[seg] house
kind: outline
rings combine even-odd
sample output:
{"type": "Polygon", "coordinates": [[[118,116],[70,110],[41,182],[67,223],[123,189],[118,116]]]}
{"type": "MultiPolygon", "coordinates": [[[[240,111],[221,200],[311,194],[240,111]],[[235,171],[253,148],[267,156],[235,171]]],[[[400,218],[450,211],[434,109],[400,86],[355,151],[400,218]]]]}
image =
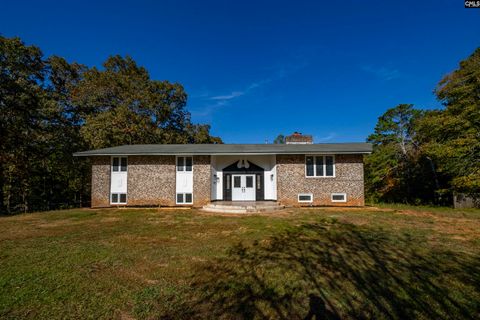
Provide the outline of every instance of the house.
{"type": "Polygon", "coordinates": [[[200,207],[215,201],[276,201],[283,205],[301,206],[306,205],[347,206],[364,206],[364,180],[363,155],[371,153],[372,147],[367,143],[329,143],[313,144],[312,137],[296,133],[286,138],[286,144],[189,144],[127,145],[75,153],[74,156],[91,158],[92,168],[92,188],[91,203],[92,207],[105,207],[121,205],[132,206],[189,206],[200,207]]]}

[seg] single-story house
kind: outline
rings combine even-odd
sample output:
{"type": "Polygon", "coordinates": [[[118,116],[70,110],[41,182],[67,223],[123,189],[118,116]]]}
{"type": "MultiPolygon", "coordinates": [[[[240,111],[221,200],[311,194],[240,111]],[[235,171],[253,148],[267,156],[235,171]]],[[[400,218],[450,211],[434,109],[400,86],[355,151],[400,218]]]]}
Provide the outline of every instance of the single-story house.
{"type": "Polygon", "coordinates": [[[92,165],[91,207],[126,206],[189,206],[200,207],[215,201],[275,201],[283,205],[364,206],[364,178],[363,155],[371,153],[372,147],[369,143],[327,143],[313,144],[311,137],[296,133],[286,138],[286,144],[185,144],[127,145],[75,153],[79,157],[90,157],[92,165]]]}

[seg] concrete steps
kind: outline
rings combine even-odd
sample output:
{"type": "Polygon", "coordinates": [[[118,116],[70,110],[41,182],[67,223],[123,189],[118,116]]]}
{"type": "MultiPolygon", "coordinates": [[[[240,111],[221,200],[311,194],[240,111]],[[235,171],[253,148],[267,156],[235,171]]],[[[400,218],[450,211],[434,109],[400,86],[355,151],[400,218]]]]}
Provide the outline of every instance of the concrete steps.
{"type": "Polygon", "coordinates": [[[209,212],[224,213],[230,213],[237,214],[248,213],[271,212],[281,210],[286,207],[275,202],[271,201],[267,201],[251,202],[249,201],[245,202],[235,201],[237,202],[219,201],[217,202],[213,202],[209,204],[204,206],[201,210],[209,212]]]}

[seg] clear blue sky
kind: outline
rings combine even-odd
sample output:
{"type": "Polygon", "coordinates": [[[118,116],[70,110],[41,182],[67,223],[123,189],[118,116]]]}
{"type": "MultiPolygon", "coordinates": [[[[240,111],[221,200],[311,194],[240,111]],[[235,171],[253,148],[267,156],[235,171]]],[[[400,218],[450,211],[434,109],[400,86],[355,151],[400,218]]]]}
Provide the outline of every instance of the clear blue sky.
{"type": "Polygon", "coordinates": [[[0,10],[0,33],[7,37],[20,36],[26,43],[38,45],[47,56],[54,54],[91,66],[98,66],[111,54],[130,55],[149,70],[153,79],[165,79],[183,84],[189,96],[188,107],[194,121],[211,124],[213,134],[221,136],[226,143],[262,143],[267,139],[271,142],[277,134],[297,131],[313,134],[315,142],[363,141],[372,130],[378,117],[387,109],[401,103],[412,103],[421,108],[440,107],[432,92],[441,77],[457,67],[459,61],[471,54],[480,43],[480,9],[465,9],[462,0],[412,1],[365,1],[359,0],[323,1],[98,1],[3,1],[0,10]]]}

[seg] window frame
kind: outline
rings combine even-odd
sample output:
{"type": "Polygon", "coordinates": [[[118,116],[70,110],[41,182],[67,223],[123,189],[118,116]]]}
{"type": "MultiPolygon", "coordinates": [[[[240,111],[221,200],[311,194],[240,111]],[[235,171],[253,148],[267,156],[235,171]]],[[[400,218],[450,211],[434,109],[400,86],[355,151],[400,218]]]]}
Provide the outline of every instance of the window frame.
{"type": "Polygon", "coordinates": [[[188,156],[176,156],[176,172],[181,172],[185,173],[189,172],[193,172],[193,168],[194,164],[193,160],[193,156],[188,156]],[[191,158],[191,170],[186,171],[187,165],[187,158],[191,158]],[[182,164],[183,165],[179,166],[179,161],[181,159],[182,164]],[[178,169],[181,168],[181,170],[178,169]]]}
{"type": "Polygon", "coordinates": [[[128,195],[127,193],[119,192],[115,192],[110,194],[110,204],[113,205],[126,205],[128,201],[128,195]],[[121,197],[124,193],[125,197],[125,202],[120,202],[121,197]],[[117,195],[117,202],[113,202],[113,195],[117,195]]]}
{"type": "Polygon", "coordinates": [[[344,203],[348,202],[347,201],[347,194],[345,193],[331,193],[331,202],[344,203]],[[342,200],[334,200],[333,197],[336,196],[341,196],[339,195],[344,196],[344,199],[342,200]]]}
{"type": "Polygon", "coordinates": [[[175,195],[176,204],[179,205],[192,205],[193,203],[193,192],[177,192],[175,195]],[[191,202],[186,202],[186,194],[191,194],[191,202]],[[183,195],[183,202],[178,202],[178,195],[181,194],[183,195]]]}
{"type": "Polygon", "coordinates": [[[126,156],[112,156],[111,159],[111,172],[114,173],[127,173],[128,171],[128,157],[126,156]],[[124,171],[120,170],[122,169],[122,159],[125,159],[126,161],[126,170],[124,171]],[[118,159],[118,170],[114,170],[114,159],[118,159]]]}
{"type": "Polygon", "coordinates": [[[304,164],[304,172],[305,178],[335,178],[336,176],[336,158],[334,154],[321,154],[315,155],[307,154],[305,155],[304,164]],[[329,176],[326,175],[327,171],[326,157],[332,157],[332,159],[333,175],[329,176]],[[312,161],[313,169],[313,176],[308,176],[307,173],[307,157],[313,157],[313,163],[312,161]],[[319,176],[315,175],[317,174],[317,157],[322,157],[323,159],[323,166],[322,164],[323,171],[323,175],[319,176]]]}
{"type": "Polygon", "coordinates": [[[300,203],[312,203],[313,201],[313,194],[311,193],[299,193],[297,196],[297,201],[300,203]],[[310,198],[310,200],[300,200],[301,195],[302,196],[309,196],[310,198]]]}

